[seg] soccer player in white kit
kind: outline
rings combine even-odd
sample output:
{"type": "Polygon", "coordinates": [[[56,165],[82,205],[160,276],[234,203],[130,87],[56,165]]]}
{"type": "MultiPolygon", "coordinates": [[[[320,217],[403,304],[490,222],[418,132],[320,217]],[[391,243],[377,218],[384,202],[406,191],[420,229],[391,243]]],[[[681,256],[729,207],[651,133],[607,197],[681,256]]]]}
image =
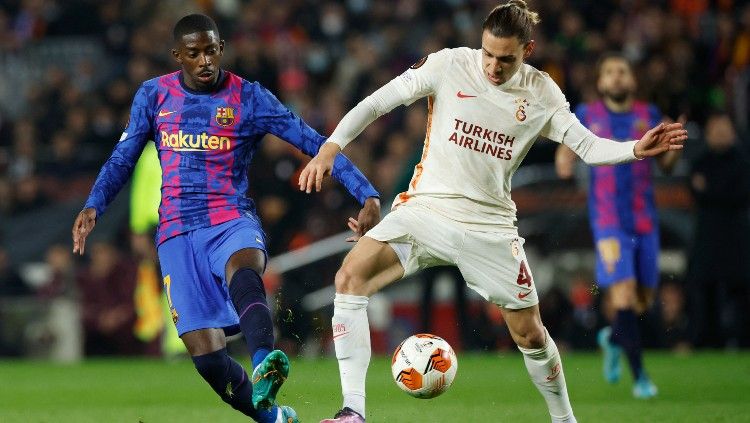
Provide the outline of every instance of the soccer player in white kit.
{"type": "MultiPolygon", "coordinates": [[[[333,334],[343,393],[343,407],[334,417],[321,422],[365,422],[365,380],[371,354],[367,308],[369,296],[391,283],[424,268],[436,265],[457,265],[470,288],[500,307],[510,332],[524,358],[530,377],[545,399],[553,422],[575,422],[557,347],[541,322],[534,280],[516,226],[516,207],[510,197],[511,177],[539,134],[569,147],[590,165],[624,163],[681,148],[687,135],[681,124],[661,124],[647,132],[640,140],[620,143],[595,136],[576,119],[558,85],[546,74],[522,62],[533,52],[532,28],[540,19],[522,0],[512,0],[495,8],[484,21],[481,49],[460,48],[445,49],[428,56],[357,104],[343,119],[300,176],[300,190],[320,190],[323,177],[329,175],[335,155],[378,117],[402,104],[407,105],[422,97],[428,97],[429,115],[421,162],[417,165],[407,191],[396,196],[392,211],[376,226],[365,234],[346,257],[335,278],[333,334]]],[[[351,218],[350,225],[355,230],[358,222],[351,218]]]]}

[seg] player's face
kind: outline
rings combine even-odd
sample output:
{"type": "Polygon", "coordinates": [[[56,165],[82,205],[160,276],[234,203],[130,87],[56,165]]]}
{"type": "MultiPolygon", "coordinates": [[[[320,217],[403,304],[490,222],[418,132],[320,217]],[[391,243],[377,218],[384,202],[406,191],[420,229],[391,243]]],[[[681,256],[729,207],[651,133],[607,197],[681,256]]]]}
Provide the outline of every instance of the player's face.
{"type": "Polygon", "coordinates": [[[635,93],[636,87],[635,77],[628,62],[620,58],[611,58],[606,60],[601,64],[600,73],[598,81],[598,89],[601,95],[619,103],[623,102],[635,93]]]}
{"type": "Polygon", "coordinates": [[[525,44],[519,42],[518,37],[497,37],[488,31],[484,31],[482,37],[482,65],[485,76],[492,85],[501,85],[510,79],[517,71],[525,59],[531,55],[534,47],[534,41],[532,40],[525,44]]]}
{"type": "Polygon", "coordinates": [[[212,88],[215,84],[219,76],[219,70],[221,58],[223,54],[224,41],[219,39],[218,35],[213,31],[203,31],[183,35],[176,48],[171,51],[178,63],[182,64],[185,82],[191,89],[199,90],[204,90],[212,88]]]}

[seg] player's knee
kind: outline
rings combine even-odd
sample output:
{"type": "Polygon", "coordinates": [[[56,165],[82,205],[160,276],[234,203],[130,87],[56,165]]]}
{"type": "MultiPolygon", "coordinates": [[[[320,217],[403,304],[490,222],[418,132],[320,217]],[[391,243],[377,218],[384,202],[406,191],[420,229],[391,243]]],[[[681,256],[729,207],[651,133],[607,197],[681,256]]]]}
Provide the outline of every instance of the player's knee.
{"type": "Polygon", "coordinates": [[[536,349],[543,348],[546,342],[546,332],[542,325],[535,325],[526,330],[515,334],[514,339],[517,345],[520,347],[528,349],[536,349]]]}
{"type": "Polygon", "coordinates": [[[364,278],[359,275],[350,267],[346,265],[343,265],[336,274],[335,281],[336,292],[344,294],[357,295],[367,295],[364,278]]]}

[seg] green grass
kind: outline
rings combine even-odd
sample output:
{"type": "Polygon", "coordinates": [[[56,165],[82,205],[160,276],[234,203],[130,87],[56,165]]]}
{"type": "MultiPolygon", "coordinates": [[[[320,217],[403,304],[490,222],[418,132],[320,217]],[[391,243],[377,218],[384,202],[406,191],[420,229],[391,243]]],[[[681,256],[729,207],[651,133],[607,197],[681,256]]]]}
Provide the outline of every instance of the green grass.
{"type": "MultiPolygon", "coordinates": [[[[179,423],[202,422],[241,422],[247,420],[221,402],[196,373],[188,360],[172,363],[144,360],[97,360],[69,366],[27,361],[0,361],[0,423],[110,422],[179,423]]],[[[630,377],[626,376],[619,385],[611,386],[604,383],[600,375],[600,360],[595,354],[569,353],[564,355],[564,365],[570,396],[579,422],[750,422],[750,353],[702,353],[686,356],[678,356],[662,353],[648,353],[646,360],[650,373],[661,390],[658,398],[648,401],[634,400],[630,394],[630,377]]],[[[446,394],[433,400],[416,400],[402,393],[391,381],[388,358],[378,357],[371,363],[368,382],[368,422],[548,422],[549,418],[543,400],[528,379],[520,354],[486,355],[460,354],[458,375],[454,384],[446,394]]],[[[317,422],[324,417],[328,417],[340,407],[339,385],[335,359],[293,360],[291,377],[282,390],[280,401],[295,407],[304,422],[317,422]]]]}

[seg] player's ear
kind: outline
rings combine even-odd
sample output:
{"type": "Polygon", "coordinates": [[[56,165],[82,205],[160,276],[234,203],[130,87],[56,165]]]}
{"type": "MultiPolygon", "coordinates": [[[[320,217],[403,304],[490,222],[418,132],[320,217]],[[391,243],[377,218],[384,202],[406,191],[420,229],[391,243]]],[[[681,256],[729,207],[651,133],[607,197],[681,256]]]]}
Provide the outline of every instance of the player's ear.
{"type": "Polygon", "coordinates": [[[171,53],[176,62],[180,63],[181,65],[182,61],[179,50],[175,48],[174,47],[171,51],[171,53]]]}
{"type": "Polygon", "coordinates": [[[535,40],[531,39],[524,47],[524,51],[523,56],[524,60],[528,59],[531,55],[532,54],[535,47],[535,40]]]}
{"type": "Polygon", "coordinates": [[[219,43],[219,54],[222,55],[224,50],[225,42],[222,38],[219,43]]]}

